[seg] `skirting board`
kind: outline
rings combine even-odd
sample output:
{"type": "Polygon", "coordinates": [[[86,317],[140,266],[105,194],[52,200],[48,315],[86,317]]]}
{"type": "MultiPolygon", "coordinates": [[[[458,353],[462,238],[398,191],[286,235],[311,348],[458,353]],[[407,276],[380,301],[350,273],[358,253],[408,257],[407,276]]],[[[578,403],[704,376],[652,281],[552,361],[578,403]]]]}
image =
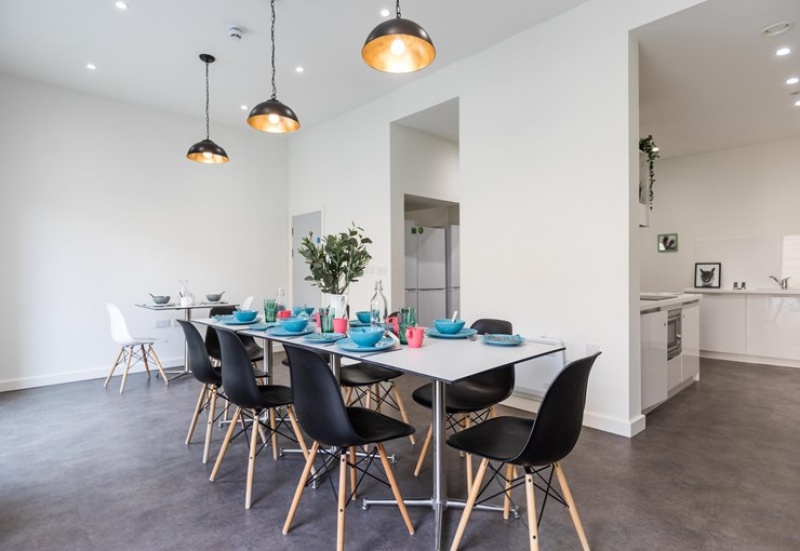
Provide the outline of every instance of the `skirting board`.
{"type": "MultiPolygon", "coordinates": [[[[605,415],[585,410],[584,415],[584,426],[595,429],[630,438],[644,430],[646,425],[645,416],[639,414],[629,421],[625,421],[617,418],[613,418],[605,415]]],[[[527,396],[514,394],[501,404],[526,411],[533,412],[538,411],[540,403],[537,399],[527,396]]]]}
{"type": "MultiPolygon", "coordinates": [[[[111,367],[109,364],[105,366],[84,370],[40,375],[0,381],[0,392],[4,392],[60,384],[82,381],[106,377],[111,367]]],[[[183,357],[161,359],[164,370],[170,370],[183,366],[183,357]]],[[[109,388],[121,376],[124,369],[124,365],[117,367],[114,377],[109,384],[109,388]]],[[[129,373],[144,373],[144,366],[140,363],[131,366],[129,373]]],[[[151,375],[155,376],[158,369],[151,365],[151,375]]]]}
{"type": "Polygon", "coordinates": [[[715,359],[738,362],[753,364],[758,364],[780,366],[785,367],[800,368],[800,361],[787,359],[771,358],[756,356],[705,351],[701,350],[700,355],[701,358],[715,359]]]}

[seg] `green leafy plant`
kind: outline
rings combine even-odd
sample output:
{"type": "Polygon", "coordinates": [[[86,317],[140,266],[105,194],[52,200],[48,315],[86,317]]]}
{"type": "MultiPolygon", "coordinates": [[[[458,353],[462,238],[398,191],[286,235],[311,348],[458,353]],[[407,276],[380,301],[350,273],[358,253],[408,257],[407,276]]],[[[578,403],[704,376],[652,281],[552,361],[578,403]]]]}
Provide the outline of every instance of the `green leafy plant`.
{"type": "Polygon", "coordinates": [[[364,273],[365,267],[372,258],[367,249],[366,245],[372,243],[371,239],[362,235],[363,229],[352,224],[348,231],[321,237],[319,245],[314,242],[313,232],[303,239],[298,251],[306,261],[309,267],[311,274],[305,277],[305,281],[312,281],[314,286],[318,286],[323,293],[336,294],[343,294],[347,289],[350,283],[356,282],[364,273]]]}
{"type": "MultiPolygon", "coordinates": [[[[659,157],[659,150],[653,140],[653,135],[649,135],[645,138],[640,139],[639,144],[639,150],[647,155],[647,159],[649,174],[647,192],[647,200],[650,210],[653,210],[655,174],[654,173],[654,163],[659,157]]],[[[642,195],[642,182],[640,182],[640,198],[642,195]]]]}

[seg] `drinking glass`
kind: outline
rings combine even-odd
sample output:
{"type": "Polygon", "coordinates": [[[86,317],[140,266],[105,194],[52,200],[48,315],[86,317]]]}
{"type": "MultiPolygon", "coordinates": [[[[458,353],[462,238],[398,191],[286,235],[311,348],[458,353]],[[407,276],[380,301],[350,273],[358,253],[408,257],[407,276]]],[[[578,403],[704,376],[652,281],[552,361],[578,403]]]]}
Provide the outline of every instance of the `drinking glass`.
{"type": "Polygon", "coordinates": [[[327,308],[321,308],[319,312],[320,316],[320,331],[323,333],[332,333],[334,329],[333,325],[334,315],[333,311],[327,308]]]}
{"type": "Polygon", "coordinates": [[[398,334],[401,344],[407,344],[406,328],[411,327],[416,326],[416,312],[414,307],[401,307],[398,314],[399,336],[398,334]]]}
{"type": "Polygon", "coordinates": [[[265,322],[276,322],[277,306],[277,299],[264,299],[264,306],[265,322]]]}

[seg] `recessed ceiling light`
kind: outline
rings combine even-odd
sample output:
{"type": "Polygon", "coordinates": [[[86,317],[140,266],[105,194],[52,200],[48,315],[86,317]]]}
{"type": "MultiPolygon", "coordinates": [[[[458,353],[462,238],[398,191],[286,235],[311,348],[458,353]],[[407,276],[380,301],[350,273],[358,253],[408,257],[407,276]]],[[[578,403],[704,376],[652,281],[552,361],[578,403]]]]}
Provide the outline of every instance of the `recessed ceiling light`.
{"type": "Polygon", "coordinates": [[[794,27],[794,23],[787,21],[782,21],[770,25],[762,29],[762,36],[767,37],[772,37],[780,35],[788,31],[794,27]]]}
{"type": "Polygon", "coordinates": [[[786,82],[787,85],[793,85],[798,83],[799,81],[800,83],[800,78],[796,77],[792,77],[786,80],[786,82]]]}
{"type": "Polygon", "coordinates": [[[126,10],[130,7],[129,6],[126,2],[122,1],[118,1],[114,3],[116,7],[121,10],[126,10]]]}
{"type": "Polygon", "coordinates": [[[776,51],[776,55],[780,56],[784,56],[789,54],[790,52],[791,54],[791,49],[787,47],[782,47],[776,51]]]}
{"type": "Polygon", "coordinates": [[[800,100],[798,100],[795,102],[795,106],[796,106],[800,107],[800,100]]]}
{"type": "Polygon", "coordinates": [[[389,16],[391,12],[387,9],[385,8],[381,10],[380,15],[383,17],[387,17],[389,16]]]}
{"type": "Polygon", "coordinates": [[[296,72],[298,73],[302,73],[304,72],[304,68],[301,66],[297,66],[295,69],[296,72]]]}
{"type": "Polygon", "coordinates": [[[241,105],[240,108],[241,110],[245,111],[249,109],[250,108],[246,105],[241,105]]]}
{"type": "Polygon", "coordinates": [[[90,70],[96,70],[97,68],[94,64],[90,63],[88,63],[87,65],[86,63],[86,68],[90,70]]]}

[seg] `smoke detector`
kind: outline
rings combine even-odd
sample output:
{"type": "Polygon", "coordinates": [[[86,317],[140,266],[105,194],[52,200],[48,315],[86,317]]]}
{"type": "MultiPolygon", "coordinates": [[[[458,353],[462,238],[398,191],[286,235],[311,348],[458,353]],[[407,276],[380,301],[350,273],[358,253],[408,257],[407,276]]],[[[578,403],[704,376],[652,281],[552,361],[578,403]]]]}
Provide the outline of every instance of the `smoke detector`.
{"type": "Polygon", "coordinates": [[[228,29],[228,33],[229,39],[234,40],[232,41],[237,41],[241,40],[243,32],[241,28],[237,26],[230,26],[228,29]]]}

